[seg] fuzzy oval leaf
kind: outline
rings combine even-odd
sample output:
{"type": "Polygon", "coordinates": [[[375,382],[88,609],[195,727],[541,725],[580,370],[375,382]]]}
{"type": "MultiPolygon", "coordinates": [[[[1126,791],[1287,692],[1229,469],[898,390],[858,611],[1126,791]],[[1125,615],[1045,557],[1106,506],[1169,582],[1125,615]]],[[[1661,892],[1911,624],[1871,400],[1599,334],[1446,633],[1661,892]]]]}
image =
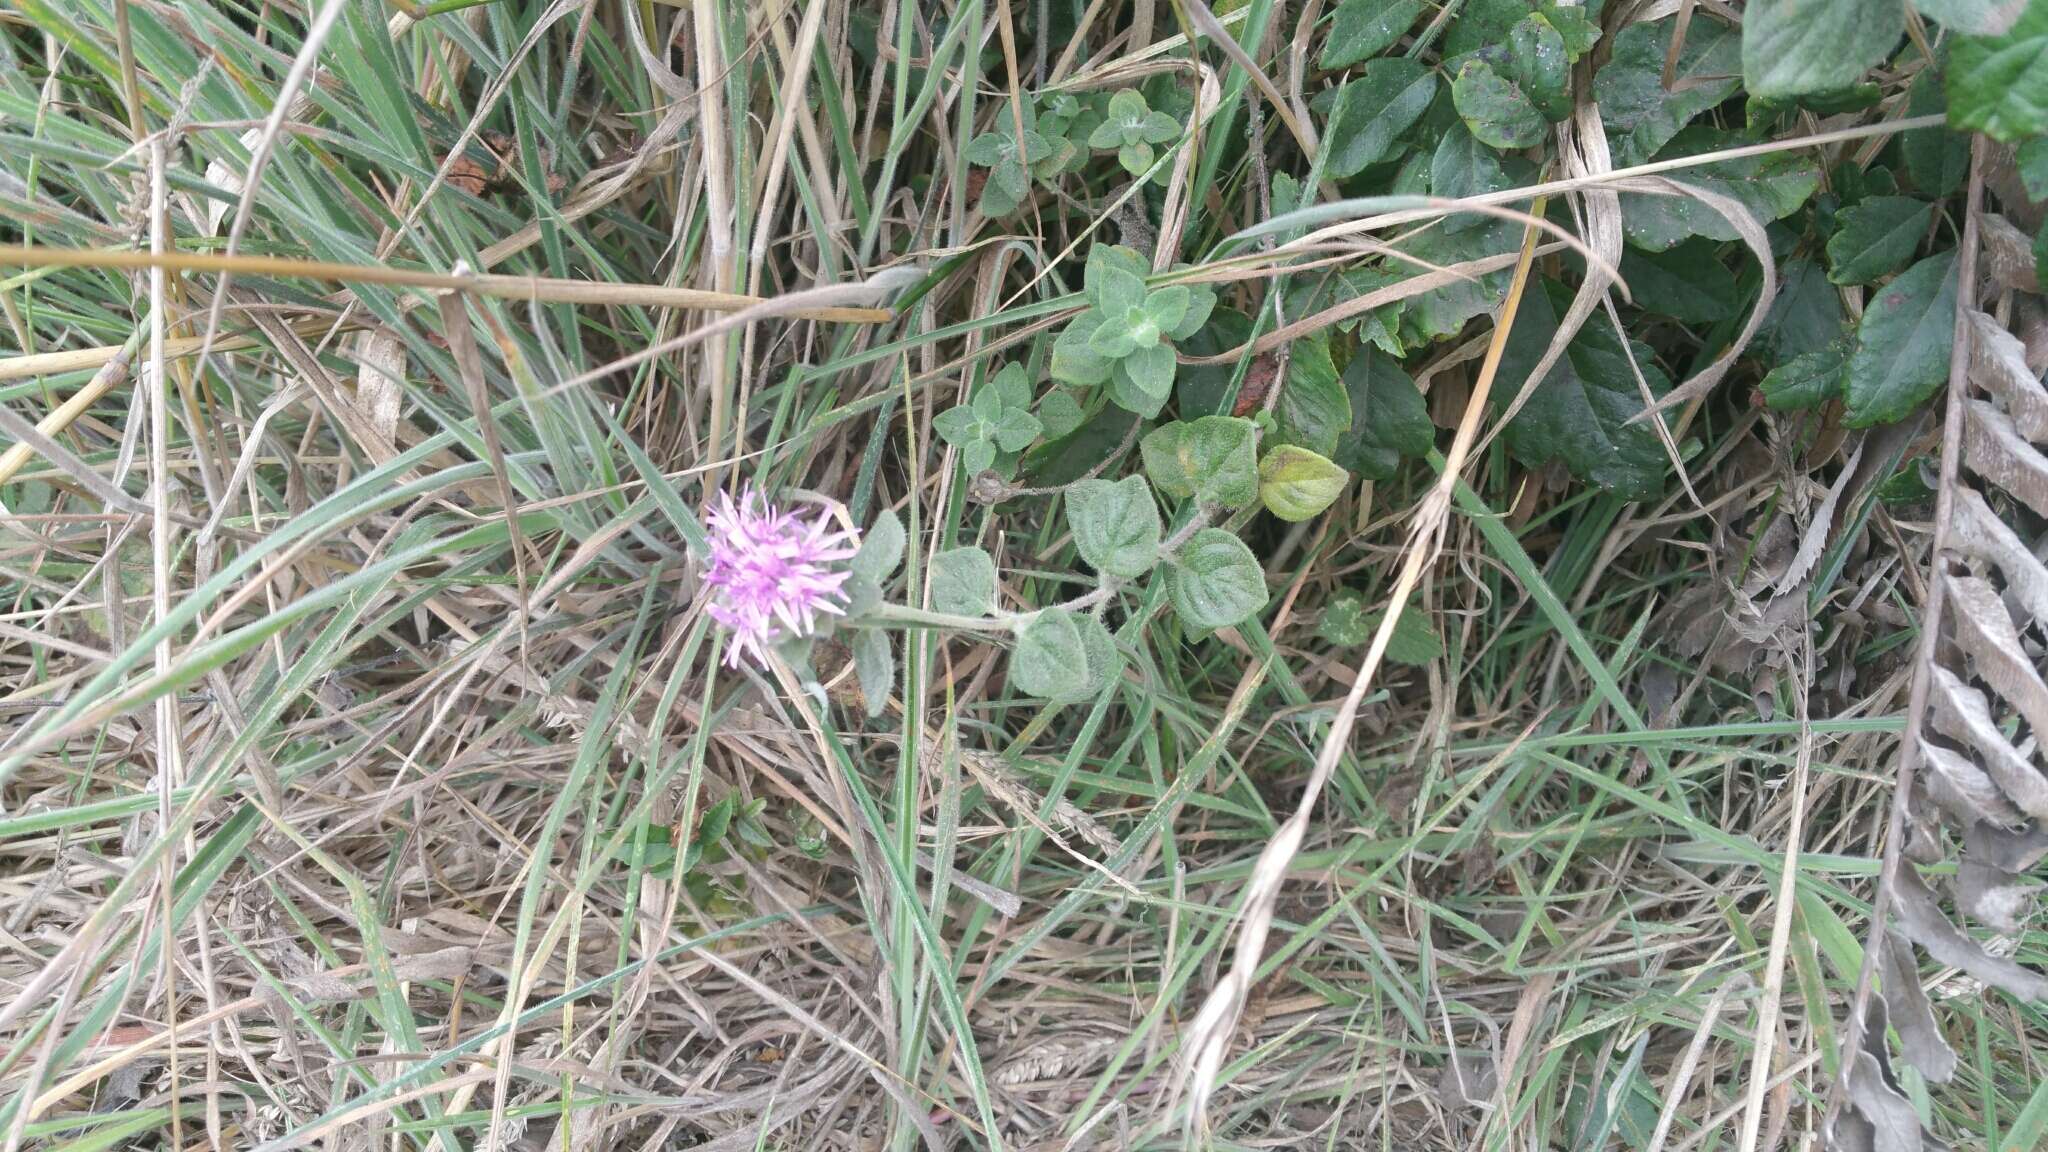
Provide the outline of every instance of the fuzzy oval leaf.
{"type": "Polygon", "coordinates": [[[1840,227],[1825,246],[1830,265],[1829,281],[1841,285],[1867,284],[1906,266],[1926,231],[1935,206],[1910,197],[1876,196],[1867,198],[1840,212],[1840,227]]]}
{"type": "Polygon", "coordinates": [[[1752,96],[1789,97],[1844,88],[1856,82],[1870,68],[1885,59],[1905,31],[1903,0],[1752,0],[1744,9],[1742,24],[1743,77],[1752,96]]]}
{"type": "Polygon", "coordinates": [[[1867,305],[1857,331],[1858,345],[1847,368],[1845,422],[1854,428],[1902,420],[1946,383],[1955,323],[1956,282],[1953,250],[1920,261],[1873,296],[1867,305]]]}
{"type": "Polygon", "coordinates": [[[952,615],[987,616],[995,608],[997,579],[993,558],[983,548],[964,546],[939,553],[931,560],[929,575],[931,600],[934,610],[952,615]]]}
{"type": "Polygon", "coordinates": [[[1085,644],[1078,618],[1070,609],[1050,608],[1036,613],[1019,629],[1010,669],[1011,681],[1026,694],[1051,699],[1069,698],[1089,691],[1089,671],[1085,644]]]}
{"type": "Polygon", "coordinates": [[[1067,513],[1077,549],[1088,563],[1100,571],[1128,579],[1141,576],[1157,563],[1162,523],[1149,486],[1142,476],[1132,475],[1117,481],[1095,479],[1080,481],[1066,490],[1067,513]]]}
{"type": "Polygon", "coordinates": [[[1091,699],[1120,672],[1123,660],[1112,635],[1101,621],[1092,615],[1077,614],[1073,617],[1080,636],[1086,671],[1085,687],[1076,693],[1053,697],[1057,701],[1065,703],[1079,702],[1091,699]]]}
{"type": "Polygon", "coordinates": [[[1248,547],[1234,533],[1211,527],[1196,531],[1168,567],[1171,597],[1181,618],[1199,628],[1210,630],[1236,625],[1256,614],[1267,603],[1268,595],[1262,570],[1248,547]]]}
{"type": "Polygon", "coordinates": [[[1112,360],[1091,348],[1093,338],[1105,322],[1101,312],[1091,309],[1072,320],[1055,341],[1050,364],[1051,375],[1061,382],[1077,386],[1093,386],[1107,382],[1111,374],[1112,360]]]}
{"type": "Polygon", "coordinates": [[[1305,520],[1325,510],[1343,491],[1350,478],[1346,471],[1322,455],[1297,445],[1283,444],[1270,450],[1260,464],[1259,496],[1266,508],[1282,520],[1293,522],[1305,520]]]}
{"type": "Polygon", "coordinates": [[[1168,423],[1146,435],[1139,444],[1147,475],[1158,489],[1181,499],[1191,496],[1231,508],[1242,508],[1257,498],[1258,483],[1254,424],[1236,417],[1204,416],[1193,421],[1168,423]]]}
{"type": "Polygon", "coordinates": [[[880,585],[892,575],[900,562],[906,542],[905,530],[893,510],[885,509],[876,516],[850,564],[852,571],[880,585]]]}
{"type": "Polygon", "coordinates": [[[870,717],[880,715],[895,684],[896,666],[887,631],[877,628],[863,628],[856,631],[852,641],[852,648],[857,678],[867,713],[870,717]]]}

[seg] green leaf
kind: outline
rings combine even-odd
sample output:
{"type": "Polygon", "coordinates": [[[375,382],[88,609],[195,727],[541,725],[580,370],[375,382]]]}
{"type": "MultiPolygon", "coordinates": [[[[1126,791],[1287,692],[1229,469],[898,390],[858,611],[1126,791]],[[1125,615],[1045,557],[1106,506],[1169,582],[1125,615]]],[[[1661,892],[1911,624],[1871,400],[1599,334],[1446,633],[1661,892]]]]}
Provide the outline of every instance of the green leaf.
{"type": "MultiPolygon", "coordinates": [[[[1460,122],[1446,129],[1432,157],[1430,172],[1430,191],[1433,196],[1446,199],[1458,199],[1486,194],[1515,186],[1516,182],[1505,171],[1498,152],[1482,143],[1460,122]]],[[[1488,218],[1475,212],[1447,217],[1441,226],[1447,230],[1460,231],[1483,224],[1488,218]]]]}
{"type": "Polygon", "coordinates": [[[851,643],[857,677],[868,716],[879,716],[885,708],[888,697],[894,687],[896,676],[894,655],[886,632],[878,628],[857,629],[851,643]]]}
{"type": "Polygon", "coordinates": [[[1159,490],[1180,498],[1194,497],[1231,508],[1245,507],[1256,499],[1258,483],[1254,425],[1248,420],[1223,416],[1206,416],[1185,422],[1178,421],[1161,426],[1145,436],[1139,443],[1146,473],[1159,490]]]}
{"type": "Polygon", "coordinates": [[[1170,332],[1181,325],[1189,308],[1191,295],[1188,287],[1176,285],[1153,290],[1147,295],[1142,309],[1161,333],[1170,332]]]}
{"type": "Polygon", "coordinates": [[[1596,73],[1593,86],[1617,167],[1647,162],[1694,118],[1724,102],[1739,89],[1740,51],[1739,34],[1717,21],[1693,21],[1688,27],[1673,89],[1665,89],[1662,72],[1675,21],[1630,24],[1614,37],[1611,59],[1596,73]]]}
{"type": "Polygon", "coordinates": [[[1091,349],[1092,339],[1105,320],[1099,311],[1091,309],[1070,322],[1055,342],[1050,363],[1050,371],[1054,378],[1064,383],[1084,387],[1106,383],[1110,377],[1113,360],[1091,349]]]}
{"type": "Polygon", "coordinates": [[[2048,132],[2048,4],[2030,0],[2010,29],[1999,35],[1957,38],[1951,46],[1947,74],[1949,124],[1959,129],[1978,131],[2007,143],[2048,132]]]}
{"type": "Polygon", "coordinates": [[[1426,111],[1437,89],[1437,75],[1418,61],[1401,58],[1382,58],[1369,61],[1360,77],[1344,84],[1338,91],[1325,133],[1326,173],[1336,180],[1355,175],[1370,165],[1397,155],[1396,140],[1426,111]]]}
{"type": "Polygon", "coordinates": [[[1664,252],[1651,253],[1632,248],[1625,249],[1619,268],[1635,303],[1648,311],[1691,324],[1713,324],[1736,315],[1740,304],[1738,286],[1734,276],[1717,256],[1715,244],[1704,239],[1692,239],[1664,252]]]}
{"type": "Polygon", "coordinates": [[[992,468],[995,462],[997,449],[993,439],[981,439],[973,442],[962,449],[963,467],[970,476],[979,474],[992,468]]]}
{"type": "Polygon", "coordinates": [[[1802,258],[1786,261],[1779,270],[1779,291],[1767,314],[1759,333],[1760,351],[1777,360],[1785,360],[1829,347],[1845,336],[1846,320],[1839,291],[1827,282],[1817,262],[1802,258]]]}
{"type": "Polygon", "coordinates": [[[881,585],[893,574],[901,561],[906,541],[906,533],[894,510],[884,509],[879,513],[866,533],[848,567],[856,574],[881,585]]]}
{"type": "Polygon", "coordinates": [[[1127,355],[1139,346],[1132,329],[1127,311],[1106,315],[1089,340],[1089,351],[1107,360],[1114,361],[1127,355]]]}
{"type": "MultiPolygon", "coordinates": [[[[1685,171],[1679,181],[1738,200],[1761,223],[1780,219],[1798,210],[1817,190],[1820,180],[1819,166],[1809,157],[1781,153],[1721,162],[1685,171]]],[[[1629,243],[1653,251],[1666,251],[1694,235],[1725,242],[1740,238],[1726,218],[1703,202],[1688,196],[1632,194],[1623,197],[1624,232],[1629,243]]]]}
{"type": "Polygon", "coordinates": [[[1888,56],[1905,31],[1903,0],[1752,0],[1744,9],[1742,24],[1742,71],[1749,92],[1760,97],[1787,97],[1848,87],[1888,56]]]}
{"type": "Polygon", "coordinates": [[[1110,397],[1121,407],[1147,418],[1155,417],[1171,394],[1175,367],[1174,350],[1163,344],[1155,344],[1150,347],[1137,349],[1116,362],[1113,370],[1110,397]]]}
{"type": "Polygon", "coordinates": [[[1830,265],[1829,281],[1839,285],[1866,284],[1897,271],[1908,263],[1925,235],[1933,212],[1933,204],[1907,197],[1880,196],[1867,198],[1839,213],[1839,227],[1825,247],[1830,265]]]}
{"type": "Polygon", "coordinates": [[[1913,7],[1919,14],[1942,24],[1955,33],[1977,36],[1997,35],[2009,29],[2026,0],[1913,0],[1913,7]]]}
{"type": "MultiPolygon", "coordinates": [[[[1961,190],[1968,173],[1970,144],[1966,135],[1943,126],[1910,131],[1902,134],[1900,144],[1907,172],[1915,187],[1929,198],[1943,198],[1961,190]]],[[[1941,72],[1927,67],[1916,75],[1909,90],[1906,115],[1916,117],[1942,113],[1946,107],[1941,85],[1941,72]]]]}
{"type": "Polygon", "coordinates": [[[2033,247],[2033,253],[2036,264],[2036,279],[2039,290],[2048,294],[2048,223],[2044,223],[2043,227],[2038,231],[2033,247]]]}
{"type": "Polygon", "coordinates": [[[1076,614],[1066,608],[1048,608],[1035,613],[1018,631],[1016,648],[1011,661],[1011,679],[1019,689],[1029,695],[1055,699],[1075,696],[1088,692],[1089,670],[1084,638],[1076,614]]]}
{"type": "Polygon", "coordinates": [[[1816,408],[1842,393],[1851,349],[1846,339],[1817,351],[1805,353],[1775,367],[1761,380],[1759,388],[1771,409],[1784,411],[1816,408]]]}
{"type": "Polygon", "coordinates": [[[1068,519],[1075,543],[1084,560],[1099,571],[1127,579],[1139,577],[1156,565],[1162,529],[1160,517],[1149,486],[1143,477],[1134,474],[1117,481],[1095,479],[1080,481],[1066,490],[1068,519]]]}
{"type": "Polygon", "coordinates": [[[1071,696],[1055,697],[1062,702],[1073,702],[1091,698],[1121,672],[1123,659],[1113,637],[1101,620],[1092,615],[1077,615],[1076,622],[1080,633],[1086,668],[1086,686],[1083,691],[1071,696]]]}
{"type": "Polygon", "coordinates": [[[1238,537],[1222,529],[1211,527],[1196,530],[1167,568],[1170,596],[1181,619],[1206,631],[1236,625],[1258,613],[1267,603],[1268,593],[1261,568],[1248,547],[1238,537]]]}
{"type": "Polygon", "coordinates": [[[1079,428],[1085,417],[1079,402],[1069,393],[1063,390],[1055,389],[1040,400],[1038,413],[1044,435],[1051,440],[1063,438],[1079,428]]]}
{"type": "Polygon", "coordinates": [[[1413,24],[1424,7],[1424,0],[1345,0],[1336,9],[1319,63],[1322,69],[1341,69],[1375,56],[1396,42],[1413,24]]]}
{"type": "Polygon", "coordinates": [[[1018,452],[1029,446],[1042,432],[1042,423],[1029,412],[1021,409],[1007,409],[994,429],[994,440],[1004,452],[1018,452]]]}
{"type": "Polygon", "coordinates": [[[1516,24],[1510,34],[1508,46],[1509,77],[1544,117],[1553,123],[1561,121],[1571,114],[1572,105],[1566,89],[1570,65],[1562,38],[1555,27],[1540,13],[1533,13],[1516,24]]]}
{"type": "Polygon", "coordinates": [[[1181,124],[1170,115],[1162,111],[1151,111],[1141,123],[1139,131],[1142,142],[1153,144],[1160,144],[1170,142],[1178,138],[1182,130],[1181,124]]]}
{"type": "Polygon", "coordinates": [[[2015,151],[2015,161],[2027,198],[2037,202],[2048,201],[2048,135],[2028,140],[2020,145],[2015,151]]]}
{"type": "Polygon", "coordinates": [[[1426,455],[1435,445],[1435,429],[1428,415],[1426,400],[1397,359],[1369,346],[1357,351],[1342,375],[1352,414],[1350,427],[1331,456],[1339,465],[1376,480],[1392,480],[1402,458],[1426,455]]]}
{"type": "Polygon", "coordinates": [[[1118,149],[1118,163],[1131,176],[1143,176],[1152,165],[1155,155],[1153,147],[1143,141],[1124,145],[1118,149]]]}
{"type": "Polygon", "coordinates": [[[1351,588],[1340,588],[1326,601],[1319,619],[1316,634],[1321,639],[1338,647],[1354,647],[1368,642],[1372,634],[1372,626],[1367,617],[1363,593],[1351,588]]]}
{"type": "Polygon", "coordinates": [[[990,384],[977,391],[970,402],[971,410],[978,421],[992,430],[1003,413],[1004,405],[1000,392],[990,384]]]}
{"type": "MultiPolygon", "coordinates": [[[[1413,666],[1426,664],[1443,656],[1442,642],[1424,615],[1411,604],[1395,622],[1383,657],[1391,663],[1413,666]]],[[[1379,628],[1385,613],[1374,613],[1365,619],[1369,639],[1379,628]]]]}
{"type": "Polygon", "coordinates": [[[991,385],[1004,410],[1029,410],[1032,400],[1032,388],[1023,366],[1014,362],[1005,366],[992,378],[991,385]]]}
{"type": "Polygon", "coordinates": [[[1189,294],[1186,309],[1178,323],[1165,327],[1165,334],[1170,340],[1181,341],[1193,337],[1208,321],[1216,305],[1216,295],[1214,290],[1204,285],[1186,285],[1189,294]]]}
{"type": "MultiPolygon", "coordinates": [[[[1624,348],[1609,325],[1591,322],[1581,329],[1543,379],[1535,383],[1525,405],[1506,428],[1505,441],[1512,454],[1524,463],[1535,467],[1559,458],[1575,476],[1629,499],[1642,499],[1656,493],[1669,465],[1650,422],[1629,423],[1646,407],[1629,360],[1632,351],[1654,398],[1669,390],[1647,347],[1624,348]]],[[[1547,280],[1540,291],[1527,292],[1503,356],[1500,379],[1513,386],[1504,395],[1513,396],[1540,360],[1556,332],[1558,318],[1570,306],[1571,290],[1547,280]]]]}
{"type": "Polygon", "coordinates": [[[1906,417],[1947,382],[1956,310],[1955,252],[1949,251],[1922,260],[1874,295],[1867,304],[1857,332],[1858,344],[1847,368],[1845,422],[1853,428],[1895,422],[1906,417]]]}
{"type": "Polygon", "coordinates": [[[1142,281],[1149,273],[1149,262],[1134,249],[1124,245],[1097,243],[1090,248],[1084,268],[1084,294],[1090,303],[1098,308],[1104,305],[1105,275],[1112,270],[1123,272],[1142,281]]]}
{"type": "Polygon", "coordinates": [[[970,404],[960,404],[946,410],[933,417],[933,426],[938,435],[948,443],[958,447],[963,447],[986,438],[987,432],[986,426],[970,404]]]}
{"type": "Polygon", "coordinates": [[[997,584],[995,564],[989,553],[979,547],[963,546],[939,553],[931,559],[929,571],[929,595],[934,610],[951,615],[985,617],[995,610],[997,584]]]}
{"type": "Polygon", "coordinates": [[[1333,454],[1339,439],[1352,424],[1351,405],[1331,358],[1327,334],[1319,334],[1320,338],[1303,339],[1294,343],[1287,365],[1287,373],[1274,411],[1278,426],[1276,438],[1283,443],[1298,445],[1325,456],[1333,454]]]}
{"type": "Polygon", "coordinates": [[[1453,103],[1469,131],[1481,142],[1497,148],[1516,149],[1532,147],[1543,140],[1547,131],[1545,120],[1522,90],[1501,76],[1484,60],[1468,60],[1460,69],[1452,85],[1453,103]]]}
{"type": "Polygon", "coordinates": [[[1092,294],[1100,311],[1104,316],[1113,320],[1123,317],[1129,311],[1140,307],[1146,302],[1147,290],[1142,277],[1115,263],[1105,261],[1094,269],[1092,294]]]}
{"type": "MultiPolygon", "coordinates": [[[[1473,318],[1494,311],[1504,298],[1513,270],[1505,268],[1469,279],[1463,279],[1407,299],[1399,317],[1399,341],[1409,348],[1458,333],[1473,318]]],[[[1481,225],[1462,232],[1427,230],[1402,246],[1405,253],[1420,266],[1448,267],[1465,261],[1512,252],[1520,244],[1522,228],[1497,218],[1487,218],[1481,225]]]]}
{"type": "Polygon", "coordinates": [[[1349,480],[1349,473],[1320,454],[1296,445],[1282,444],[1268,451],[1259,466],[1259,497],[1266,508],[1280,519],[1292,522],[1305,520],[1323,511],[1341,495],[1349,480]]]}

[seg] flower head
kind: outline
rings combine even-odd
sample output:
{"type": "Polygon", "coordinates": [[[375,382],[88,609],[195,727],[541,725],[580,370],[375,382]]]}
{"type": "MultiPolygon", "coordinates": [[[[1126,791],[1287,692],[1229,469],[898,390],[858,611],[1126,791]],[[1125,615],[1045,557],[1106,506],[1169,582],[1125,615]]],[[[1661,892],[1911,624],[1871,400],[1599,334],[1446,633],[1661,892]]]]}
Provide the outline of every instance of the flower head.
{"type": "Polygon", "coordinates": [[[827,514],[807,519],[795,513],[778,509],[750,488],[737,501],[722,493],[709,516],[711,554],[704,578],[714,591],[708,610],[712,618],[735,633],[725,663],[737,667],[744,653],[766,668],[769,647],[782,640],[814,633],[818,614],[843,615],[849,571],[830,567],[855,555],[857,548],[852,534],[833,529],[827,514]]]}

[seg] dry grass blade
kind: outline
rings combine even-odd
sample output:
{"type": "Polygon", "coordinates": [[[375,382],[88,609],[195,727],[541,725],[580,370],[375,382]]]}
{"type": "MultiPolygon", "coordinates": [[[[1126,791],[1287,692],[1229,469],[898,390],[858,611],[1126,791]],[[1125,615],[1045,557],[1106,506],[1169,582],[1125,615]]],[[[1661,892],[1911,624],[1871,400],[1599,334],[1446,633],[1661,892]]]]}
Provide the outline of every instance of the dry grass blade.
{"type": "Polygon", "coordinates": [[[1189,1095],[1189,1124],[1204,1127],[1213,1093],[1259,964],[1288,866],[1300,848],[1324,786],[1347,747],[1358,712],[1413,591],[1438,554],[1455,487],[1478,428],[1521,299],[1528,286],[1538,232],[1533,223],[1527,227],[1510,287],[1495,322],[1493,337],[1438,480],[1413,512],[1399,573],[1388,596],[1388,607],[1353,677],[1352,685],[1319,746],[1315,764],[1294,810],[1258,856],[1248,880],[1237,920],[1237,935],[1231,963],[1185,1029],[1183,1076],[1189,1095]]]}

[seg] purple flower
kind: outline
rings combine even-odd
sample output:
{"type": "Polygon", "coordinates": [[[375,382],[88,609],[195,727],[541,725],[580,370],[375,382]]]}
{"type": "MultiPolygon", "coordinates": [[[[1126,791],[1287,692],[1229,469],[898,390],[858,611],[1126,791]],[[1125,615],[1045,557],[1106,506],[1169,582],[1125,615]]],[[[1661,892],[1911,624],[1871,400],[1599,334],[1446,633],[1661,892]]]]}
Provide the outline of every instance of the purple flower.
{"type": "Polygon", "coordinates": [[[770,646],[782,640],[814,633],[817,613],[843,615],[849,571],[830,567],[855,555],[857,543],[851,534],[833,529],[827,513],[810,519],[776,508],[749,487],[736,503],[724,492],[709,515],[711,555],[704,577],[714,593],[707,610],[713,619],[735,633],[724,662],[736,668],[744,654],[751,654],[758,666],[768,667],[770,646]]]}

